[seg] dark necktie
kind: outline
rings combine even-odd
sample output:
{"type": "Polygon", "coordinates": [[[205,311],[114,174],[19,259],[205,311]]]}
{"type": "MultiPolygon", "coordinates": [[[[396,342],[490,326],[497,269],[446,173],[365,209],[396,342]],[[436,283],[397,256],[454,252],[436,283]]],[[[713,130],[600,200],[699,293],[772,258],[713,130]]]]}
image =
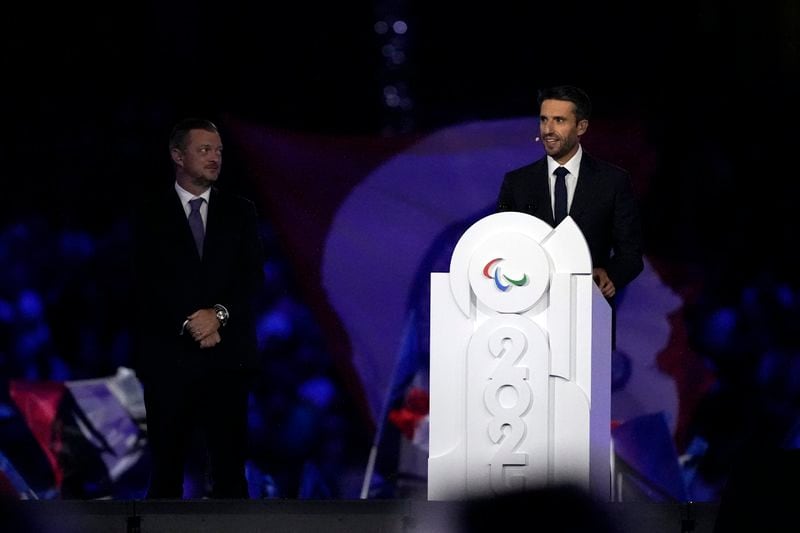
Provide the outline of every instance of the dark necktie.
{"type": "Polygon", "coordinates": [[[564,167],[559,167],[553,172],[556,176],[554,191],[554,219],[556,227],[567,215],[567,192],[565,176],[570,172],[564,167]]]}
{"type": "Polygon", "coordinates": [[[200,212],[200,208],[205,199],[201,198],[196,198],[189,201],[191,209],[188,219],[198,252],[199,256],[202,258],[203,254],[204,228],[202,217],[200,212]]]}

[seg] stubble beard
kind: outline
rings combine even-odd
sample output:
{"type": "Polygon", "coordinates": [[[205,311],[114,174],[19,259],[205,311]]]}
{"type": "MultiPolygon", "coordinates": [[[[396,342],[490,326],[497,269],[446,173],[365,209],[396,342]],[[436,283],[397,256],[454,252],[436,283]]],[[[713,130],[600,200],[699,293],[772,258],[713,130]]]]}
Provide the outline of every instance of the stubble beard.
{"type": "Polygon", "coordinates": [[[565,157],[570,151],[574,149],[577,143],[571,144],[564,138],[557,138],[559,142],[552,150],[549,150],[546,144],[544,145],[546,153],[552,158],[557,161],[565,157]]]}
{"type": "Polygon", "coordinates": [[[195,185],[204,189],[210,188],[217,180],[219,176],[219,169],[217,169],[216,172],[210,173],[204,173],[193,177],[192,182],[195,185]]]}

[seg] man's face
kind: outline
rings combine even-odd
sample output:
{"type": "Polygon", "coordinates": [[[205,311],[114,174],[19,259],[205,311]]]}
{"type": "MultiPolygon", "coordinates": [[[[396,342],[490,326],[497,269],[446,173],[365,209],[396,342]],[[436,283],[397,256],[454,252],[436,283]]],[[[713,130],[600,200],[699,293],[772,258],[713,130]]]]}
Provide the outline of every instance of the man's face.
{"type": "Polygon", "coordinates": [[[589,121],[585,119],[578,122],[575,112],[575,104],[569,101],[547,99],[542,101],[540,109],[540,136],[546,153],[562,164],[566,162],[576,153],[580,137],[586,131],[589,121]]]}
{"type": "Polygon", "coordinates": [[[189,132],[187,144],[184,150],[172,149],[172,158],[177,167],[177,175],[179,182],[190,183],[195,186],[206,189],[219,178],[222,161],[222,144],[220,134],[200,129],[194,129],[189,132]]]}

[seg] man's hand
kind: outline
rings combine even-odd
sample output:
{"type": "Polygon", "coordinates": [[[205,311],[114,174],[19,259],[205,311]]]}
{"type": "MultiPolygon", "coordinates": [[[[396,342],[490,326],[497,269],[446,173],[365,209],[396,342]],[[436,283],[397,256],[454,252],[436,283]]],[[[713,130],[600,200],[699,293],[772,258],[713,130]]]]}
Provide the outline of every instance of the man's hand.
{"type": "Polygon", "coordinates": [[[219,342],[219,336],[218,331],[220,324],[213,309],[200,309],[187,317],[188,322],[185,327],[196,341],[201,342],[212,335],[216,335],[217,339],[211,346],[219,342]]]}
{"type": "Polygon", "coordinates": [[[221,342],[221,335],[217,332],[215,332],[210,335],[204,338],[199,342],[200,348],[210,348],[221,342]]]}
{"type": "Polygon", "coordinates": [[[609,298],[613,297],[616,291],[615,287],[604,268],[593,268],[593,279],[598,286],[604,297],[609,298]]]}

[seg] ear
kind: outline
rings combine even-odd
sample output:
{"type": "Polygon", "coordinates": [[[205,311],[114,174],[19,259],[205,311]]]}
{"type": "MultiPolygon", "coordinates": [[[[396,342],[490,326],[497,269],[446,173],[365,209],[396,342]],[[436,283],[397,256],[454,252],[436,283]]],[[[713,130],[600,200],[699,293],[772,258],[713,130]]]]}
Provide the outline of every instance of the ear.
{"type": "Polygon", "coordinates": [[[587,131],[589,123],[588,119],[583,119],[578,122],[577,127],[577,135],[580,136],[584,134],[587,131]]]}
{"type": "Polygon", "coordinates": [[[183,159],[183,155],[181,151],[177,148],[173,148],[170,152],[171,153],[171,157],[174,163],[179,166],[182,166],[183,159]]]}

